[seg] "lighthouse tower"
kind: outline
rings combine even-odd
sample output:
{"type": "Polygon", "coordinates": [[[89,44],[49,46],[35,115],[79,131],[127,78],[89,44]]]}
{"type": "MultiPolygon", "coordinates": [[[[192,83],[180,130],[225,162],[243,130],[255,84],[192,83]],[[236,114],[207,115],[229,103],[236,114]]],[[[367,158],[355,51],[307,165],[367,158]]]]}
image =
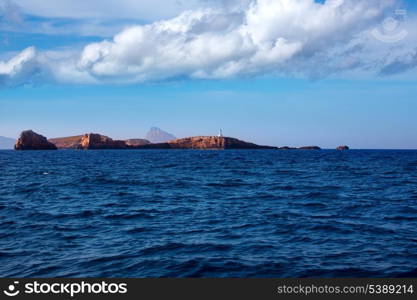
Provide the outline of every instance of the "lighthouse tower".
{"type": "Polygon", "coordinates": [[[220,129],[219,132],[218,137],[223,137],[222,129],[220,129]]]}

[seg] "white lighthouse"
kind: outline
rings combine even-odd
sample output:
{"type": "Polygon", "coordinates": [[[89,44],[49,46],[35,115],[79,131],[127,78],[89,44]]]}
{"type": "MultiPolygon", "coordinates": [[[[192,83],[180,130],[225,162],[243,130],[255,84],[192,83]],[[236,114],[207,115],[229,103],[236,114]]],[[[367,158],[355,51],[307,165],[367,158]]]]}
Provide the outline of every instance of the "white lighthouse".
{"type": "Polygon", "coordinates": [[[219,132],[218,137],[223,137],[222,129],[220,129],[219,132]]]}

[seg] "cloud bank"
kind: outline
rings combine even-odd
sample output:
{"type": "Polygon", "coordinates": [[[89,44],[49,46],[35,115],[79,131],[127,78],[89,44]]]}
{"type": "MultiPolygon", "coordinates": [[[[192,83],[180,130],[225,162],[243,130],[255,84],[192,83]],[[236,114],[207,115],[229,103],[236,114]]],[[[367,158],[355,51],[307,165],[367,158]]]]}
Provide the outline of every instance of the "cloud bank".
{"type": "Polygon", "coordinates": [[[353,71],[375,74],[393,74],[416,67],[416,49],[412,48],[411,33],[393,45],[371,35],[376,29],[382,37],[395,34],[393,26],[380,29],[383,20],[392,15],[399,1],[389,0],[328,0],[321,4],[311,0],[255,0],[250,1],[228,2],[228,5],[220,5],[221,1],[211,7],[186,11],[174,18],[145,25],[130,26],[119,33],[112,39],[86,45],[79,53],[59,51],[38,53],[34,48],[27,48],[9,60],[0,62],[0,84],[7,85],[45,80],[69,83],[97,84],[102,83],[138,83],[152,81],[170,80],[179,78],[218,79],[272,75],[287,76],[321,77],[333,74],[346,74],[353,71]]]}
{"type": "Polygon", "coordinates": [[[151,21],[157,19],[174,17],[186,9],[198,7],[202,4],[200,0],[116,0],[118,1],[110,0],[13,0],[25,13],[42,17],[47,18],[96,19],[138,19],[151,21]]]}

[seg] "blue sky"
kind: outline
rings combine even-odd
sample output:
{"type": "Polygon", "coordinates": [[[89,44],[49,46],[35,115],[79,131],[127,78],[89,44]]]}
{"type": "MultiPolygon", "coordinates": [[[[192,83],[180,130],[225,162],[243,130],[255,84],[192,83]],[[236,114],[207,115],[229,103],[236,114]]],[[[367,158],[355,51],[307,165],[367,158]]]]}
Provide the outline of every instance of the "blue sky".
{"type": "Polygon", "coordinates": [[[247,6],[216,1],[214,6],[194,1],[189,12],[184,16],[182,2],[176,2],[168,9],[149,9],[149,3],[126,1],[114,16],[111,1],[106,1],[109,10],[102,9],[97,16],[89,13],[80,18],[76,8],[66,7],[65,17],[56,6],[48,6],[48,1],[40,2],[46,7],[33,7],[29,1],[9,1],[0,11],[0,136],[16,137],[23,129],[32,129],[48,137],[54,137],[96,132],[116,138],[142,138],[150,126],[157,126],[180,137],[217,134],[219,127],[227,135],[263,144],[282,146],[318,145],[329,149],[345,143],[355,148],[398,148],[417,149],[417,75],[417,45],[414,32],[416,6],[414,1],[385,1],[368,1],[360,7],[363,12],[347,19],[347,13],[355,10],[361,1],[346,1],[318,4],[311,0],[297,0],[298,4],[284,0],[268,0],[248,1],[247,6]],[[380,30],[382,37],[404,31],[408,34],[397,41],[387,41],[372,37],[373,29],[380,30]],[[378,28],[391,16],[397,21],[395,31],[378,28]],[[293,24],[294,16],[301,17],[307,25],[293,24]],[[407,9],[407,16],[397,15],[395,9],[407,9]],[[372,9],[378,13],[368,15],[372,9]],[[276,14],[266,14],[276,9],[276,14]]]}

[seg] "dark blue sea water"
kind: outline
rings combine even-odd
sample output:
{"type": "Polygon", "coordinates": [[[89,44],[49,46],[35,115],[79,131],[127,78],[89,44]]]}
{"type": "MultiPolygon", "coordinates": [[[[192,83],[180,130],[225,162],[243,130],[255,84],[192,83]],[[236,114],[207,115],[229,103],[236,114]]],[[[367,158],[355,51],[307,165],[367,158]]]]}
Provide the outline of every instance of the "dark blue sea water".
{"type": "Polygon", "coordinates": [[[0,151],[0,277],[10,277],[360,277],[417,276],[417,151],[160,151],[40,151],[26,152],[0,151]]]}

